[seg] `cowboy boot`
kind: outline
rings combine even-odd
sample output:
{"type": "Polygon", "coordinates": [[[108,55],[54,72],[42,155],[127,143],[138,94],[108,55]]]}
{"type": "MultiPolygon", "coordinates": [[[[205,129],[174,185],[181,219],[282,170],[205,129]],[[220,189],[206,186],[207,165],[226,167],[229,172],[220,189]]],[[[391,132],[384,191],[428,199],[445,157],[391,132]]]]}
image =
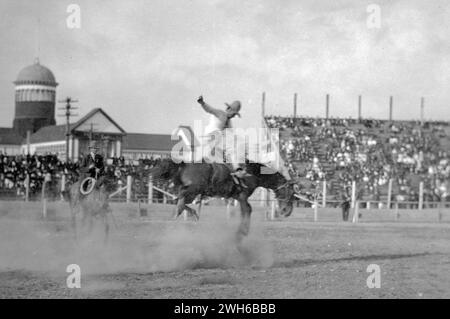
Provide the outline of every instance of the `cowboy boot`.
{"type": "Polygon", "coordinates": [[[243,178],[246,177],[251,176],[251,175],[241,168],[239,168],[235,171],[237,172],[232,172],[231,175],[233,179],[236,184],[241,186],[244,188],[248,188],[248,186],[244,183],[243,178]]]}
{"type": "Polygon", "coordinates": [[[231,174],[231,176],[233,180],[236,185],[240,185],[240,181],[239,180],[235,175],[231,174]]]}

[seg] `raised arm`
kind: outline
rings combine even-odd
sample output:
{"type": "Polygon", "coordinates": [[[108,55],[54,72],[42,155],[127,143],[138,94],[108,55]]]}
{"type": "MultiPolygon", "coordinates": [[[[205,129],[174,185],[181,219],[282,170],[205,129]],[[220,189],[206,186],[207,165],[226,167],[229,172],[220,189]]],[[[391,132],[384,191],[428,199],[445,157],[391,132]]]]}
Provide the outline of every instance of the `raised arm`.
{"type": "Polygon", "coordinates": [[[217,109],[205,103],[202,96],[200,96],[197,101],[202,107],[205,111],[219,118],[220,118],[224,115],[226,115],[224,110],[217,109]]]}

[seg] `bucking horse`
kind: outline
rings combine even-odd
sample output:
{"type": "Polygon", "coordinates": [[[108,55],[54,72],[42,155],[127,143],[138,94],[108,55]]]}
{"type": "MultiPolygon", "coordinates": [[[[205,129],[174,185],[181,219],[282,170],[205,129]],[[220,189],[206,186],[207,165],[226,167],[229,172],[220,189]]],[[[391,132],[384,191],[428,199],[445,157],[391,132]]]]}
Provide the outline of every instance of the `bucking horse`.
{"type": "Polygon", "coordinates": [[[252,208],[248,200],[257,187],[261,187],[273,190],[278,203],[277,214],[283,217],[287,217],[292,213],[295,194],[300,191],[299,186],[292,181],[287,180],[282,174],[273,170],[262,164],[250,162],[245,163],[245,169],[249,176],[243,178],[243,185],[239,185],[235,183],[231,175],[232,169],[229,164],[221,163],[209,163],[205,161],[201,163],[179,163],[175,162],[171,159],[167,158],[160,161],[151,171],[152,178],[170,181],[174,184],[177,191],[177,217],[185,210],[194,215],[197,215],[195,210],[186,204],[192,203],[197,196],[204,197],[220,197],[230,199],[235,199],[240,203],[241,217],[241,221],[236,236],[237,242],[240,243],[244,237],[248,235],[250,228],[250,220],[252,208]]]}

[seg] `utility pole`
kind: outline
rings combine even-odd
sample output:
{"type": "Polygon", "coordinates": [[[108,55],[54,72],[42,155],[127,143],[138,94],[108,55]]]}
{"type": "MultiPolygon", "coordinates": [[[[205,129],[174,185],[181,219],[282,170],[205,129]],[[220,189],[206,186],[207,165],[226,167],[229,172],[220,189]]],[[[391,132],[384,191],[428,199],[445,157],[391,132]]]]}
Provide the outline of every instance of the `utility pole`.
{"type": "Polygon", "coordinates": [[[265,110],[265,104],[266,96],[264,91],[262,94],[261,111],[262,119],[264,123],[265,119],[265,115],[266,117],[265,110]]]}
{"type": "Polygon", "coordinates": [[[94,126],[99,125],[96,123],[91,122],[89,125],[90,125],[90,128],[88,134],[89,144],[94,140],[102,140],[102,143],[100,148],[103,155],[106,155],[104,151],[104,148],[105,140],[103,136],[97,136],[97,138],[96,139],[94,135],[95,129],[94,131],[94,126]]]}
{"type": "Polygon", "coordinates": [[[90,123],[89,139],[89,141],[90,143],[93,139],[93,134],[94,130],[93,128],[95,124],[94,123],[90,123]]]}
{"type": "Polygon", "coordinates": [[[79,114],[74,114],[70,111],[77,109],[79,108],[77,108],[72,106],[71,103],[75,103],[79,102],[77,100],[73,100],[71,97],[67,97],[65,100],[57,101],[60,103],[66,103],[64,107],[58,108],[60,110],[65,110],[65,113],[58,116],[62,116],[66,117],[66,134],[65,132],[66,138],[66,162],[70,161],[69,160],[69,149],[70,129],[70,117],[72,116],[76,116],[79,114]]]}
{"type": "Polygon", "coordinates": [[[360,123],[362,119],[362,95],[359,95],[358,100],[358,122],[360,123]]]}
{"type": "Polygon", "coordinates": [[[392,122],[393,118],[393,96],[390,96],[389,105],[389,121],[392,122]]]}
{"type": "Polygon", "coordinates": [[[425,99],[423,96],[421,99],[420,114],[421,120],[421,124],[423,127],[424,123],[424,113],[425,99]]]}
{"type": "Polygon", "coordinates": [[[295,93],[294,96],[294,118],[298,117],[297,116],[297,93],[295,93]]]}

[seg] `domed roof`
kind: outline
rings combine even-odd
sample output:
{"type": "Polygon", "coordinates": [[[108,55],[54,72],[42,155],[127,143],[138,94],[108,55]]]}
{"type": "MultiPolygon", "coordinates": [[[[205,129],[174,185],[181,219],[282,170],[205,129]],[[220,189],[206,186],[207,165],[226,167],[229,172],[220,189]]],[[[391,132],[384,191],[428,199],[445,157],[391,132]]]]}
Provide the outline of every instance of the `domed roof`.
{"type": "Polygon", "coordinates": [[[39,63],[39,60],[36,60],[34,64],[26,67],[20,71],[16,80],[14,83],[17,84],[43,84],[52,85],[56,86],[57,84],[54,76],[52,72],[47,68],[39,63]]]}

